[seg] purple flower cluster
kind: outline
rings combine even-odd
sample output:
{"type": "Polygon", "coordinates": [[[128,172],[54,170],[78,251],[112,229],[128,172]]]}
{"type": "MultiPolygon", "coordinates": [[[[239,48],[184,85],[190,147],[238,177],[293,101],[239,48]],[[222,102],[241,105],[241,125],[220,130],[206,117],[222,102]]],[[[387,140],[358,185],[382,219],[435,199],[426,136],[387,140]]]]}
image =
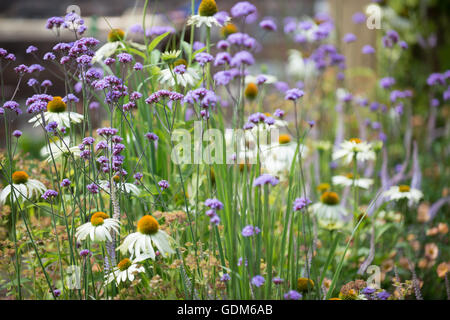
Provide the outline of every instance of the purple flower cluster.
{"type": "Polygon", "coordinates": [[[62,180],[60,184],[62,188],[63,187],[67,187],[70,186],[71,182],[69,179],[66,178],[62,180]]]}
{"type": "Polygon", "coordinates": [[[231,60],[230,65],[233,67],[240,67],[241,65],[245,65],[249,66],[254,64],[256,62],[255,61],[252,54],[247,51],[240,51],[235,54],[231,60]]]}
{"type": "Polygon", "coordinates": [[[210,223],[217,225],[219,225],[220,221],[220,217],[217,215],[217,211],[223,209],[224,207],[223,203],[219,201],[219,200],[215,198],[210,198],[212,199],[206,199],[204,203],[206,207],[210,207],[210,210],[206,211],[206,215],[210,218],[210,223]]]}
{"type": "Polygon", "coordinates": [[[310,204],[313,202],[307,198],[302,197],[300,198],[296,198],[293,204],[293,210],[296,211],[300,211],[305,208],[310,204]]]}
{"type": "Polygon", "coordinates": [[[160,90],[150,95],[145,101],[148,104],[153,104],[157,103],[161,100],[167,98],[171,101],[177,101],[182,100],[184,96],[181,94],[176,92],[165,90],[160,90]]]}
{"type": "Polygon", "coordinates": [[[145,134],[145,137],[150,141],[158,141],[159,138],[155,133],[149,132],[145,134]]]}
{"type": "Polygon", "coordinates": [[[131,62],[133,59],[132,55],[131,55],[127,53],[121,53],[117,55],[117,59],[120,60],[118,61],[125,64],[131,62]]]}
{"type": "Polygon", "coordinates": [[[254,5],[247,1],[242,1],[237,3],[231,8],[230,12],[233,18],[245,17],[249,15],[257,13],[257,9],[254,5]]]}
{"type": "Polygon", "coordinates": [[[271,175],[267,174],[262,174],[262,175],[258,177],[254,180],[253,185],[254,187],[259,186],[270,184],[273,186],[277,185],[279,182],[279,180],[271,175]]]}
{"type": "Polygon", "coordinates": [[[294,290],[291,290],[284,294],[284,299],[287,300],[298,300],[302,299],[302,294],[294,290]]]}
{"type": "Polygon", "coordinates": [[[166,180],[162,180],[158,182],[158,186],[161,188],[161,192],[162,191],[169,188],[170,186],[169,182],[166,180]]]}
{"type": "Polygon", "coordinates": [[[217,54],[215,58],[214,65],[215,67],[228,64],[232,63],[231,62],[231,57],[229,53],[227,52],[220,52],[218,53],[217,54]]]}
{"type": "Polygon", "coordinates": [[[54,198],[58,196],[58,192],[54,190],[49,189],[48,191],[47,189],[41,197],[46,200],[54,198]]]}
{"type": "Polygon", "coordinates": [[[90,256],[88,257],[92,256],[92,254],[88,249],[84,249],[82,250],[81,250],[79,254],[80,254],[80,256],[84,258],[90,256]]]}
{"type": "Polygon", "coordinates": [[[97,134],[99,134],[101,136],[107,137],[112,136],[116,134],[117,134],[118,130],[116,128],[104,127],[102,128],[97,129],[97,134]]]}
{"type": "Polygon", "coordinates": [[[98,194],[99,190],[99,187],[94,183],[92,183],[88,185],[87,186],[88,191],[92,193],[93,194],[98,194]]]}
{"type": "Polygon", "coordinates": [[[386,89],[388,89],[392,87],[396,82],[394,78],[392,77],[387,77],[380,79],[379,83],[381,88],[386,89]]]}
{"type": "Polygon", "coordinates": [[[187,103],[192,105],[197,104],[202,108],[205,109],[209,109],[215,107],[218,99],[216,95],[213,91],[205,89],[206,88],[200,88],[187,92],[183,100],[183,103],[187,103]]]}
{"type": "Polygon", "coordinates": [[[0,58],[1,58],[7,61],[12,62],[10,61],[15,61],[16,59],[15,55],[11,53],[7,53],[9,52],[3,48],[0,48],[0,58]]]}
{"type": "Polygon", "coordinates": [[[12,134],[14,137],[19,138],[22,136],[22,132],[19,130],[14,130],[12,134]]]}
{"type": "Polygon", "coordinates": [[[3,106],[4,107],[0,108],[1,110],[5,109],[13,111],[18,115],[22,114],[22,112],[19,105],[16,101],[6,101],[3,105],[3,106]]]}
{"type": "Polygon", "coordinates": [[[260,275],[258,275],[254,276],[251,280],[251,284],[257,287],[261,287],[265,283],[265,279],[264,277],[260,275]]]}
{"type": "Polygon", "coordinates": [[[199,52],[195,57],[195,61],[199,63],[199,65],[203,67],[204,66],[208,63],[209,63],[214,60],[214,58],[211,54],[203,52],[199,52]]]}
{"type": "Polygon", "coordinates": [[[297,88],[295,88],[287,90],[285,96],[285,100],[288,100],[295,101],[302,97],[303,97],[304,93],[303,91],[297,88]]]}
{"type": "Polygon", "coordinates": [[[259,24],[259,26],[263,29],[267,31],[275,31],[277,30],[277,26],[275,22],[271,19],[263,19],[259,24]]]}
{"type": "Polygon", "coordinates": [[[55,133],[56,130],[58,126],[58,123],[54,121],[49,122],[45,127],[45,130],[50,133],[55,133]]]}
{"type": "Polygon", "coordinates": [[[255,227],[251,225],[248,225],[244,227],[241,233],[243,237],[250,237],[257,234],[261,232],[261,230],[257,227],[255,227]]]}

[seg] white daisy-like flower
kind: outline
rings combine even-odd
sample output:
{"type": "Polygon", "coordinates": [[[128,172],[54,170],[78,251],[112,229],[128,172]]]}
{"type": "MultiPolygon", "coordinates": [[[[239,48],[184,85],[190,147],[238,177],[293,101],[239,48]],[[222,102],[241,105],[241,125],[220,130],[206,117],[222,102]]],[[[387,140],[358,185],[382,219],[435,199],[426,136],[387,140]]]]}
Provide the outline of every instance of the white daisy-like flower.
{"type": "Polygon", "coordinates": [[[28,174],[24,171],[15,171],[12,175],[12,184],[6,186],[0,193],[0,203],[5,204],[10,194],[12,198],[13,197],[12,193],[14,188],[14,197],[20,200],[27,200],[27,198],[37,197],[46,191],[46,187],[43,183],[39,181],[34,179],[30,179],[28,174]]]}
{"type": "Polygon", "coordinates": [[[315,62],[311,59],[304,59],[301,52],[293,49],[289,51],[288,63],[286,70],[289,75],[297,78],[305,80],[305,79],[309,79],[317,75],[318,73],[315,62]]]}
{"type": "Polygon", "coordinates": [[[364,142],[357,138],[352,138],[351,140],[345,141],[340,144],[339,149],[334,152],[332,156],[333,160],[338,160],[336,159],[344,158],[344,162],[347,164],[351,163],[356,152],[356,160],[359,162],[364,162],[368,160],[375,160],[375,152],[373,151],[373,147],[371,143],[364,142]]]}
{"type": "Polygon", "coordinates": [[[418,203],[421,199],[423,197],[423,193],[419,190],[411,187],[407,185],[401,185],[397,186],[393,186],[383,193],[383,196],[387,198],[391,201],[395,201],[403,199],[405,199],[409,200],[414,203],[418,203]]]}
{"type": "Polygon", "coordinates": [[[314,204],[310,207],[313,213],[315,213],[317,217],[319,225],[324,228],[330,230],[342,229],[345,223],[344,219],[348,214],[344,207],[339,205],[339,196],[335,192],[329,191],[325,191],[322,195],[319,202],[314,204]]]}
{"type": "Polygon", "coordinates": [[[200,80],[200,76],[196,69],[192,67],[187,67],[186,72],[182,74],[178,74],[168,68],[164,69],[160,71],[159,82],[162,83],[167,84],[170,86],[175,86],[175,76],[176,78],[176,82],[180,85],[184,87],[191,86],[195,86],[198,80],[200,80]]]}
{"type": "MultiPolygon", "coordinates": [[[[218,11],[216,3],[214,0],[202,0],[199,6],[198,13],[197,15],[193,15],[187,20],[187,25],[194,25],[199,29],[203,24],[209,27],[216,26],[221,27],[222,25],[214,16],[218,11]]],[[[225,23],[229,21],[230,17],[227,16],[224,21],[225,23]]]]}
{"type": "Polygon", "coordinates": [[[122,255],[128,251],[133,258],[134,256],[136,262],[140,262],[149,258],[154,260],[156,255],[153,247],[153,243],[163,257],[167,255],[175,253],[170,244],[170,238],[164,231],[160,230],[159,225],[155,218],[150,215],[145,215],[138,221],[137,232],[128,235],[117,249],[121,251],[122,255]]]}
{"type": "Polygon", "coordinates": [[[47,157],[46,161],[51,162],[52,160],[52,155],[55,160],[59,159],[65,155],[69,156],[71,155],[76,158],[79,158],[81,152],[78,146],[69,147],[70,141],[70,137],[64,137],[62,140],[55,136],[52,136],[50,144],[46,144],[40,151],[40,155],[43,157],[47,157]]]}
{"type": "Polygon", "coordinates": [[[123,258],[118,264],[112,271],[112,272],[106,275],[106,285],[115,281],[118,286],[121,282],[123,283],[127,281],[127,280],[132,281],[135,279],[135,275],[139,273],[145,272],[145,268],[141,265],[140,265],[135,261],[133,261],[128,258],[123,258]]]}
{"type": "Polygon", "coordinates": [[[351,174],[347,174],[349,175],[340,175],[334,176],[332,177],[332,181],[333,185],[335,185],[345,187],[353,186],[353,184],[358,187],[365,189],[369,189],[371,185],[375,182],[371,179],[367,178],[359,178],[353,179],[353,175],[351,174]]]}
{"type": "MultiPolygon", "coordinates": [[[[213,25],[218,27],[222,27],[222,24],[213,16],[192,15],[187,21],[187,25],[193,25],[198,28],[199,28],[203,25],[207,25],[206,26],[211,28],[213,25]]],[[[229,20],[230,19],[226,20],[229,21],[229,20]]]]}
{"type": "MultiPolygon", "coordinates": [[[[135,185],[131,183],[124,182],[120,182],[120,177],[116,175],[113,178],[115,182],[115,188],[121,191],[122,192],[129,194],[133,194],[135,196],[139,196],[141,192],[141,190],[135,185]]],[[[100,188],[107,192],[111,191],[110,190],[110,185],[109,181],[105,180],[99,180],[98,186],[99,184],[100,188]]]]}
{"type": "Polygon", "coordinates": [[[114,218],[110,218],[106,213],[102,212],[95,212],[91,217],[90,221],[84,224],[77,228],[75,235],[78,241],[84,240],[89,236],[91,241],[96,242],[112,241],[111,232],[112,230],[119,234],[120,221],[114,218]]]}
{"type": "Polygon", "coordinates": [[[91,62],[96,63],[104,61],[104,59],[109,57],[113,55],[119,49],[126,49],[125,43],[132,47],[133,47],[145,53],[146,48],[145,45],[141,44],[128,40],[124,40],[125,36],[125,32],[120,29],[112,29],[108,34],[108,41],[96,51],[93,58],[91,62]]]}
{"type": "MultiPolygon", "coordinates": [[[[281,177],[288,177],[297,147],[297,143],[290,141],[290,136],[286,134],[279,135],[279,143],[266,146],[261,146],[262,151],[261,156],[261,160],[263,168],[269,174],[281,177]]],[[[306,157],[308,149],[305,145],[300,145],[300,146],[298,151],[302,158],[306,157]]]]}
{"type": "MultiPolygon", "coordinates": [[[[83,115],[75,112],[71,112],[67,111],[67,106],[60,96],[55,96],[52,100],[48,102],[47,107],[47,111],[43,113],[46,125],[50,122],[56,122],[60,128],[63,127],[70,127],[70,123],[79,123],[83,121],[83,115]]],[[[34,123],[32,127],[36,127],[44,124],[41,114],[38,114],[29,120],[29,123],[34,123]]]]}

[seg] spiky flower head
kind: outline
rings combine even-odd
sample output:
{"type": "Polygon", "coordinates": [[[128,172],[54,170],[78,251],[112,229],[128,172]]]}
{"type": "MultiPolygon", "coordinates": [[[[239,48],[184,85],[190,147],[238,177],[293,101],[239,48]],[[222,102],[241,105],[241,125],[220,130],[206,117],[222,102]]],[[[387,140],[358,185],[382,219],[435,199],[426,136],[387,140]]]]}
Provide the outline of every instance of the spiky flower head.
{"type": "Polygon", "coordinates": [[[27,182],[29,178],[28,174],[24,171],[15,171],[12,175],[12,180],[14,184],[23,184],[27,182]]]}
{"type": "Polygon", "coordinates": [[[290,142],[291,142],[291,136],[288,134],[283,134],[279,135],[279,144],[286,144],[290,142]]]}
{"type": "Polygon", "coordinates": [[[122,29],[120,29],[116,28],[118,29],[113,29],[108,33],[108,37],[107,38],[108,42],[112,42],[121,41],[124,39],[125,33],[122,29]]]}
{"type": "Polygon", "coordinates": [[[91,224],[94,226],[98,226],[103,225],[105,219],[109,218],[109,217],[106,213],[102,212],[95,212],[91,217],[91,224]]]}
{"type": "Polygon", "coordinates": [[[221,28],[221,35],[225,38],[226,38],[230,35],[238,32],[238,29],[236,25],[232,23],[227,23],[226,25],[221,28]]]}
{"type": "Polygon", "coordinates": [[[181,53],[181,50],[174,50],[172,51],[167,51],[163,53],[162,52],[161,58],[162,60],[167,62],[168,61],[172,61],[178,58],[178,57],[181,53]]]}
{"type": "Polygon", "coordinates": [[[124,271],[128,269],[132,264],[129,258],[125,258],[121,260],[117,265],[117,266],[120,271],[124,271]]]}
{"type": "Polygon", "coordinates": [[[313,289],[314,288],[314,284],[313,280],[306,278],[298,278],[297,283],[297,289],[301,292],[305,292],[313,289]]]}
{"type": "Polygon", "coordinates": [[[149,215],[144,215],[138,222],[137,229],[140,233],[150,235],[155,234],[159,229],[159,224],[155,218],[153,216],[149,215]]]}
{"type": "Polygon", "coordinates": [[[255,99],[258,93],[258,88],[256,84],[252,82],[248,84],[244,92],[246,98],[250,100],[251,100],[255,99]]]}
{"type": "Polygon", "coordinates": [[[329,205],[337,205],[339,202],[339,197],[337,193],[331,191],[327,191],[322,194],[320,199],[322,203],[329,205]]]}
{"type": "Polygon", "coordinates": [[[218,12],[217,5],[215,0],[202,0],[202,1],[199,6],[199,15],[202,16],[208,16],[208,17],[212,16],[218,12]]]}
{"type": "Polygon", "coordinates": [[[50,112],[56,113],[65,112],[67,108],[67,106],[66,104],[60,96],[54,96],[52,100],[48,102],[47,107],[47,111],[50,112]]]}
{"type": "Polygon", "coordinates": [[[402,192],[409,192],[410,190],[410,186],[406,185],[400,185],[399,187],[399,191],[402,192]]]}

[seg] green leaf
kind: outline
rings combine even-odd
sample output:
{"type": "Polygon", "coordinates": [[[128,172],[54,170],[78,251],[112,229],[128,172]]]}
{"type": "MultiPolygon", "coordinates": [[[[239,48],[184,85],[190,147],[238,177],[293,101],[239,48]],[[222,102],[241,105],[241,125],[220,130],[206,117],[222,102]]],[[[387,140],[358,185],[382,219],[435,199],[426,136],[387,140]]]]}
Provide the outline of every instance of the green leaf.
{"type": "Polygon", "coordinates": [[[149,44],[148,49],[149,52],[152,52],[156,47],[166,36],[170,34],[170,31],[167,32],[159,36],[152,40],[153,41],[149,44]]]}

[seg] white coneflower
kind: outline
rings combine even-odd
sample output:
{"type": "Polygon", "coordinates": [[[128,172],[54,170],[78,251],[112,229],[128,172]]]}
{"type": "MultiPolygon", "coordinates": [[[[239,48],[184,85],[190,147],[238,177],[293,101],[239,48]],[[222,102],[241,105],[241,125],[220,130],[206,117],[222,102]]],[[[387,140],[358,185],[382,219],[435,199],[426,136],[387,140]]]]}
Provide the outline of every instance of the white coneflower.
{"type": "MultiPolygon", "coordinates": [[[[75,112],[71,112],[67,111],[67,105],[60,96],[54,96],[52,100],[48,102],[47,107],[47,111],[43,113],[46,125],[50,122],[56,122],[60,128],[63,127],[70,127],[71,122],[74,123],[79,123],[83,121],[83,115],[75,112]]],[[[41,114],[38,114],[29,120],[29,123],[34,123],[32,127],[36,127],[40,125],[44,125],[41,114]]]]}
{"type": "MultiPolygon", "coordinates": [[[[115,189],[128,194],[132,194],[135,196],[139,196],[141,192],[141,191],[135,184],[131,183],[124,182],[120,182],[120,176],[116,175],[112,177],[115,183],[115,189]]],[[[103,180],[99,180],[98,186],[107,192],[111,191],[110,190],[110,185],[109,181],[103,180]]]]}
{"type": "Polygon", "coordinates": [[[145,272],[145,268],[137,263],[136,261],[133,261],[128,258],[123,258],[117,265],[113,270],[113,271],[106,276],[106,280],[105,285],[115,281],[118,286],[122,282],[126,282],[127,280],[132,281],[135,279],[135,275],[139,273],[145,272]]]}
{"type": "MultiPolygon", "coordinates": [[[[297,147],[297,143],[291,141],[291,137],[287,134],[281,134],[279,137],[279,144],[271,144],[267,146],[261,146],[262,153],[261,156],[261,160],[264,170],[268,173],[277,176],[281,175],[283,176],[287,176],[291,168],[292,163],[297,147]]],[[[302,158],[305,158],[308,152],[308,148],[304,145],[300,145],[298,152],[302,158]]]]}
{"type": "Polygon", "coordinates": [[[288,64],[287,65],[286,70],[288,74],[294,77],[305,80],[305,79],[309,79],[316,76],[318,73],[314,60],[310,59],[304,59],[301,52],[297,50],[291,49],[293,50],[289,50],[288,64]]]}
{"type": "Polygon", "coordinates": [[[102,212],[95,212],[91,217],[90,221],[84,224],[77,228],[75,236],[76,236],[77,240],[85,240],[89,236],[92,241],[97,242],[112,241],[111,232],[112,230],[119,234],[120,221],[114,218],[110,218],[106,213],[102,212]]]}
{"type": "Polygon", "coordinates": [[[12,175],[12,184],[6,186],[0,193],[0,203],[5,204],[10,194],[12,198],[12,188],[14,188],[14,192],[15,198],[25,200],[28,198],[36,197],[40,195],[46,191],[45,185],[41,182],[37,180],[33,179],[29,179],[29,175],[24,171],[15,171],[12,175]]]}
{"type": "Polygon", "coordinates": [[[170,244],[170,238],[164,231],[160,230],[159,225],[156,219],[150,215],[145,215],[138,221],[137,232],[128,235],[117,249],[121,251],[122,255],[128,251],[135,260],[133,261],[139,262],[148,259],[155,259],[155,252],[152,244],[154,244],[161,254],[164,256],[175,253],[170,244]]]}
{"type": "Polygon", "coordinates": [[[92,64],[96,63],[101,62],[105,59],[113,55],[119,48],[126,49],[125,43],[141,51],[145,51],[146,49],[145,45],[141,44],[128,40],[125,41],[125,33],[123,30],[116,28],[118,29],[111,29],[108,34],[107,39],[108,41],[96,51],[92,60],[92,64]]]}
{"type": "Polygon", "coordinates": [[[58,136],[51,136],[50,139],[50,143],[44,146],[40,151],[40,155],[43,157],[47,157],[46,161],[51,162],[52,160],[52,154],[55,161],[65,155],[74,157],[79,159],[81,151],[78,146],[69,147],[70,139],[69,137],[65,137],[61,140],[58,136]]]}
{"type": "Polygon", "coordinates": [[[176,72],[175,69],[167,68],[160,71],[159,82],[167,84],[170,86],[175,86],[176,83],[184,87],[188,86],[195,86],[198,81],[200,80],[200,76],[197,70],[193,67],[188,67],[186,60],[182,59],[178,59],[174,64],[174,68],[175,67],[182,65],[186,66],[184,72],[176,72]]]}
{"type": "Polygon", "coordinates": [[[346,187],[352,186],[354,185],[361,188],[365,189],[369,189],[371,185],[375,182],[371,179],[367,178],[362,178],[358,177],[354,179],[353,178],[353,174],[348,174],[346,175],[341,175],[333,176],[332,178],[332,182],[334,185],[346,187]]]}
{"type": "Polygon", "coordinates": [[[409,200],[414,203],[418,203],[423,196],[423,194],[420,190],[409,187],[411,186],[405,185],[402,185],[398,186],[393,186],[383,193],[383,196],[387,198],[392,201],[396,201],[401,199],[405,199],[409,200]]]}
{"type": "Polygon", "coordinates": [[[338,150],[334,152],[332,156],[333,160],[338,160],[336,159],[344,158],[344,160],[347,164],[351,163],[356,152],[356,160],[359,162],[363,162],[369,160],[375,160],[375,152],[373,151],[373,147],[371,143],[364,142],[357,138],[352,138],[351,140],[345,141],[341,143],[338,150]]]}
{"type": "MultiPolygon", "coordinates": [[[[193,15],[187,20],[187,25],[195,25],[198,29],[203,25],[210,27],[214,25],[220,27],[223,25],[218,21],[214,15],[218,12],[217,6],[215,0],[202,0],[199,6],[199,10],[197,15],[193,15]]],[[[225,23],[231,18],[227,17],[225,23]]]]}
{"type": "Polygon", "coordinates": [[[340,200],[338,195],[334,192],[330,191],[325,191],[322,195],[319,202],[314,204],[310,207],[312,211],[316,214],[320,226],[326,229],[331,230],[341,229],[344,225],[345,222],[343,218],[348,214],[346,210],[338,204],[340,200]]]}

